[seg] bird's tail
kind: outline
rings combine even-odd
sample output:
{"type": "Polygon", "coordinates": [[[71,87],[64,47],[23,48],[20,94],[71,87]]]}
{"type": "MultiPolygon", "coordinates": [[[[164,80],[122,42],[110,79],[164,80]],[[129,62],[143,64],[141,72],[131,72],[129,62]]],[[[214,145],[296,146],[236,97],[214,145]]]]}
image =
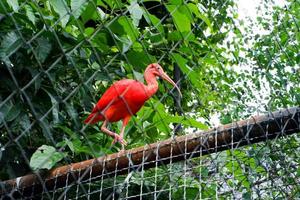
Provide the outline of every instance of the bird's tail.
{"type": "Polygon", "coordinates": [[[104,117],[97,112],[95,113],[91,113],[84,121],[85,124],[94,124],[100,121],[103,121],[104,119],[104,117]]]}

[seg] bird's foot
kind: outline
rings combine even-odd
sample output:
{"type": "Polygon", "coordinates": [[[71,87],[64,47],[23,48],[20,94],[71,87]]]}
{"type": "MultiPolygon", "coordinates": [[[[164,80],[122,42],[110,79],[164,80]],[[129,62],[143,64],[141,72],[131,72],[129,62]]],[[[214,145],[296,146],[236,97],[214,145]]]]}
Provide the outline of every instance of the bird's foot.
{"type": "Polygon", "coordinates": [[[116,142],[120,142],[119,143],[123,145],[121,146],[126,146],[127,144],[127,142],[122,138],[124,137],[119,136],[121,135],[115,134],[114,139],[112,143],[113,146],[116,142]]]}

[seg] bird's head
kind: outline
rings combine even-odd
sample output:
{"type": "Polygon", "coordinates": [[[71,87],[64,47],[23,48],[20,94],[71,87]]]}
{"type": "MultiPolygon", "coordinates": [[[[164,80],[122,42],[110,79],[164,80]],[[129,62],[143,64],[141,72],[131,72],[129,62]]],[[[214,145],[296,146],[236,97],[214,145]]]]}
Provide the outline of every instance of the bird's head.
{"type": "Polygon", "coordinates": [[[147,66],[149,67],[146,68],[146,72],[149,73],[151,73],[155,75],[156,76],[160,77],[168,82],[174,86],[178,91],[180,95],[181,96],[182,96],[181,92],[177,85],[176,84],[164,71],[161,66],[157,63],[153,63],[147,66]]]}

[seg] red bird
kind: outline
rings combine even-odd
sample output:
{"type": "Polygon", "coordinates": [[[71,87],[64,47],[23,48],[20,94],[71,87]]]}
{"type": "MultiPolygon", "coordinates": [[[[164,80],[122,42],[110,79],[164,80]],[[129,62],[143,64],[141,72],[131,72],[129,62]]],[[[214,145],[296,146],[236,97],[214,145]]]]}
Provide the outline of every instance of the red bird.
{"type": "Polygon", "coordinates": [[[179,89],[169,76],[165,73],[160,65],[156,63],[154,63],[147,66],[144,74],[144,78],[147,84],[146,85],[136,80],[126,79],[115,82],[103,95],[94,107],[91,113],[83,123],[90,124],[94,124],[100,121],[104,121],[101,127],[101,130],[108,135],[114,138],[113,144],[117,142],[121,142],[123,149],[127,142],[123,138],[125,127],[129,121],[132,115],[136,114],[144,104],[151,96],[155,94],[158,89],[158,83],[156,77],[158,76],[164,79],[170,83],[178,90],[180,95],[182,94],[179,89]],[[123,120],[121,131],[119,135],[107,129],[107,124],[111,122],[115,122],[120,120],[123,120]]]}

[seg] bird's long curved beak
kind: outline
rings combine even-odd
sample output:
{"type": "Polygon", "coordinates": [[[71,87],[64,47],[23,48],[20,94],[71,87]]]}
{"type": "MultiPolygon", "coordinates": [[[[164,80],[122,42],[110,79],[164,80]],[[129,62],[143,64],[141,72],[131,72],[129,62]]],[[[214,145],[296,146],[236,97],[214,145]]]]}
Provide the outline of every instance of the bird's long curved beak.
{"type": "Polygon", "coordinates": [[[174,81],[164,72],[163,71],[160,75],[160,77],[167,81],[171,84],[178,90],[180,97],[182,97],[182,94],[180,90],[174,81]]]}

